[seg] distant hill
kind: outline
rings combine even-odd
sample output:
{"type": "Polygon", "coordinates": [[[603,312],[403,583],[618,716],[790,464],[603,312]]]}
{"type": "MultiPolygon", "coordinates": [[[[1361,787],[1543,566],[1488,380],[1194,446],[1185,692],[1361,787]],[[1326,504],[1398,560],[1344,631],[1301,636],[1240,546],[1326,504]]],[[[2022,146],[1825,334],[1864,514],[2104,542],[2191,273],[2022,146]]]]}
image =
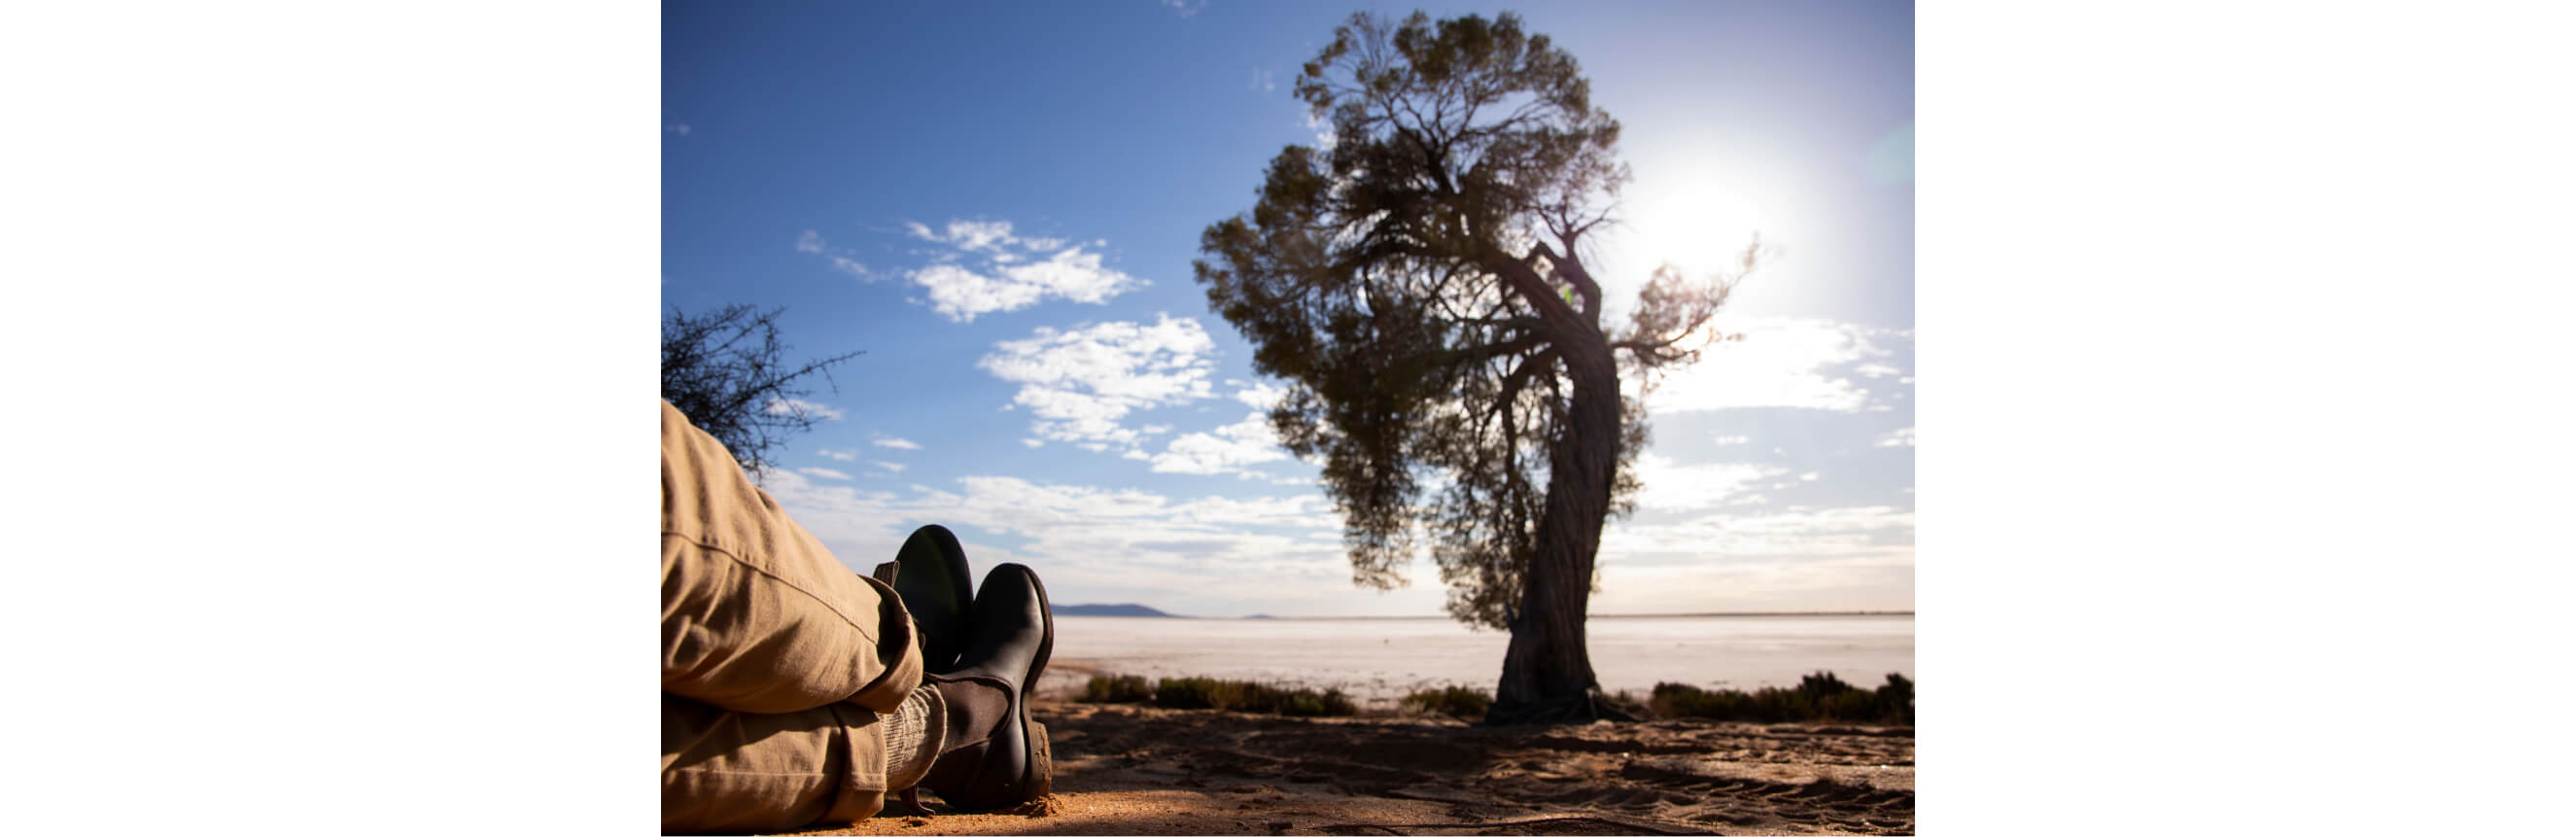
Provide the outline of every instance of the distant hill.
{"type": "Polygon", "coordinates": [[[1251,620],[1275,620],[1279,618],[1268,614],[1253,614],[1241,618],[1251,620]]]}
{"type": "Polygon", "coordinates": [[[1173,615],[1144,605],[1128,603],[1130,604],[1091,604],[1051,605],[1053,613],[1060,616],[1096,616],[1177,618],[1173,615]]]}

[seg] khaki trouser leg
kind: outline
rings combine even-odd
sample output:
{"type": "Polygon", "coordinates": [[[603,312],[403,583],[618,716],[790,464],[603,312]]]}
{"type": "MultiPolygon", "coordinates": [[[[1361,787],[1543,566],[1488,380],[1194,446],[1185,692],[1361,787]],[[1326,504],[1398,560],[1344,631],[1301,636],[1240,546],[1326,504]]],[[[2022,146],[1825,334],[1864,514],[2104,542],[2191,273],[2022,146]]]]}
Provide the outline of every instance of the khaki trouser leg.
{"type": "Polygon", "coordinates": [[[746,478],[723,447],[665,402],[662,411],[663,770],[665,827],[674,830],[795,828],[826,818],[838,820],[872,816],[882,805],[884,786],[883,736],[874,713],[893,711],[922,679],[922,660],[911,621],[892,590],[845,567],[746,478]]]}
{"type": "Polygon", "coordinates": [[[665,694],[663,698],[663,827],[666,832],[751,832],[790,830],[817,824],[850,822],[872,816],[883,808],[886,791],[883,728],[875,711],[842,702],[799,712],[767,714],[729,711],[665,694]]]}

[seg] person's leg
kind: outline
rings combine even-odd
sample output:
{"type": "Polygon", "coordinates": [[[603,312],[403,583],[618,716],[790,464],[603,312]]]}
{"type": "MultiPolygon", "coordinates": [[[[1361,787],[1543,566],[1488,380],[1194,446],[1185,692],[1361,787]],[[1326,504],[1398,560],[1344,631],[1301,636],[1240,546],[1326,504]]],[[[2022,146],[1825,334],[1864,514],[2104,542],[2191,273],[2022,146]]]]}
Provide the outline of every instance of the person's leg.
{"type": "MultiPolygon", "coordinates": [[[[747,479],[724,448],[665,402],[662,413],[662,659],[664,824],[667,831],[773,830],[868,817],[880,810],[888,787],[887,730],[922,683],[923,661],[915,627],[892,588],[847,569],[747,479]]],[[[922,722],[909,723],[916,748],[922,722]]]]}
{"type": "Polygon", "coordinates": [[[1052,768],[1046,729],[1029,716],[1029,692],[1043,672],[1052,642],[1051,616],[1036,575],[1021,565],[1004,564],[990,573],[976,603],[977,625],[962,668],[932,675],[889,712],[869,712],[844,702],[795,713],[737,713],[668,695],[664,698],[664,824],[666,831],[781,830],[852,821],[881,811],[888,793],[917,787],[935,792],[954,809],[985,810],[1015,806],[1050,792],[1052,768]]]}
{"type": "Polygon", "coordinates": [[[797,712],[772,714],[733,712],[667,694],[663,696],[662,824],[668,833],[777,831],[866,819],[881,810],[886,795],[885,728],[892,718],[843,702],[797,712]]]}
{"type": "Polygon", "coordinates": [[[665,402],[662,407],[662,687],[665,692],[718,708],[751,713],[795,713],[847,700],[877,711],[891,711],[919,684],[924,665],[912,623],[893,590],[844,566],[748,479],[721,445],[665,402]]]}
{"type": "MultiPolygon", "coordinates": [[[[1013,804],[1047,793],[1051,771],[1044,727],[1028,718],[1026,701],[1052,645],[1052,625],[1042,588],[1028,568],[1005,564],[986,579],[989,595],[976,595],[975,644],[946,682],[926,685],[920,634],[892,586],[851,572],[746,479],[722,446],[665,402],[663,409],[664,828],[675,831],[780,829],[869,817],[881,809],[886,791],[923,784],[956,804],[979,808],[1013,804]]],[[[945,556],[950,574],[964,576],[962,553],[945,556]]]]}

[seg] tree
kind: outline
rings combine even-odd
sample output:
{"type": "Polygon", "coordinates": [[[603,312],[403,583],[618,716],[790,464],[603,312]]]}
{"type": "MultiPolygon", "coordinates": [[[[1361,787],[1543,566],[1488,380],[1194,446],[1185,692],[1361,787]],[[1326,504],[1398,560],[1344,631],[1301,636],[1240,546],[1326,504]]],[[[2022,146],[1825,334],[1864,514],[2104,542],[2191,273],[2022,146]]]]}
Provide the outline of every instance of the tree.
{"type": "Polygon", "coordinates": [[[820,375],[837,392],[828,368],[864,353],[855,351],[789,368],[782,359],[787,346],[780,340],[776,319],[784,308],[762,310],[740,303],[692,318],[673,306],[662,325],[662,397],[725,446],[745,469],[756,475],[774,464],[766,455],[784,437],[809,430],[816,419],[813,406],[800,399],[811,393],[798,383],[810,375],[820,375]]]}
{"type": "Polygon", "coordinates": [[[1652,370],[1696,360],[1710,318],[1755,260],[1749,247],[1739,272],[1691,282],[1669,264],[1653,274],[1624,326],[1604,330],[1601,287],[1584,261],[1629,172],[1612,154],[1620,126],[1589,103],[1589,87],[1572,58],[1509,14],[1431,21],[1419,11],[1398,24],[1356,14],[1300,75],[1294,91],[1333,131],[1323,148],[1290,145],[1270,162],[1255,208],[1207,228],[1195,272],[1213,307],[1254,344],[1256,369],[1287,381],[1289,393],[1269,417],[1286,446],[1322,466],[1325,486],[1343,519],[1356,585],[1396,586],[1421,528],[1448,589],[1447,612],[1467,624],[1508,630],[1511,636],[1489,723],[1550,722],[1626,716],[1602,700],[1586,648],[1584,627],[1605,518],[1630,511],[1638,482],[1629,465],[1648,434],[1640,401],[1621,390],[1623,369],[1644,389],[1652,370]]]}

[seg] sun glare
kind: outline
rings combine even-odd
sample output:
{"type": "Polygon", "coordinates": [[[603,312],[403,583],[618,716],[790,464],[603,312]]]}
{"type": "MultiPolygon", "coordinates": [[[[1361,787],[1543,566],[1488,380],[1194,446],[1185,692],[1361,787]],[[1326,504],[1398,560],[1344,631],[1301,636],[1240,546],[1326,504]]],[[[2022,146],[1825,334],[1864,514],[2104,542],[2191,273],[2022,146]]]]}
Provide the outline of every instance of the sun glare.
{"type": "Polygon", "coordinates": [[[1743,176],[1733,176],[1718,165],[1703,164],[1656,184],[1642,177],[1631,187],[1624,250],[1628,260],[1649,270],[1669,261],[1693,276],[1733,269],[1737,259],[1757,233],[1767,233],[1767,219],[1757,192],[1743,176]]]}

